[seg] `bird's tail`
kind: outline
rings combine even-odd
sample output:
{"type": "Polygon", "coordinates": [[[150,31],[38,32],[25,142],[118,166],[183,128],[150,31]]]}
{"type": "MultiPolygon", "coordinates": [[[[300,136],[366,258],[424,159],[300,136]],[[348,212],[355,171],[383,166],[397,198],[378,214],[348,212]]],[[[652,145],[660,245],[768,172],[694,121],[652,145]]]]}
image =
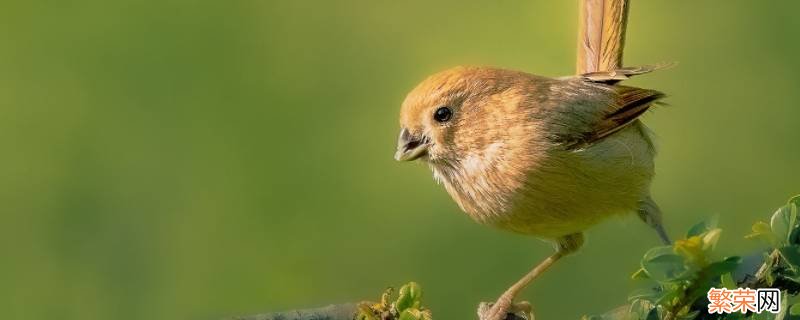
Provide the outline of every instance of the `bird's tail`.
{"type": "Polygon", "coordinates": [[[674,62],[668,62],[666,63],[662,63],[651,65],[646,65],[634,67],[625,67],[614,70],[606,71],[590,72],[577,76],[588,81],[609,84],[614,84],[628,79],[634,76],[645,74],[659,70],[668,69],[678,64],[674,62]]]}

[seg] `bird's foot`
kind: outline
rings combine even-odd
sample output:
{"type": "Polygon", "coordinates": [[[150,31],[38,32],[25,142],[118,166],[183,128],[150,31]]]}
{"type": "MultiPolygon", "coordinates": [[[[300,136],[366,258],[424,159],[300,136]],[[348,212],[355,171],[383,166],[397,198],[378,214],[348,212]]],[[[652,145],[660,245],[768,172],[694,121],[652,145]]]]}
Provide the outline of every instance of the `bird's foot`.
{"type": "Polygon", "coordinates": [[[480,303],[477,312],[480,320],[534,320],[531,304],[527,301],[523,301],[518,303],[512,303],[509,301],[506,303],[502,303],[502,298],[500,303],[490,303],[484,302],[480,303]]]}

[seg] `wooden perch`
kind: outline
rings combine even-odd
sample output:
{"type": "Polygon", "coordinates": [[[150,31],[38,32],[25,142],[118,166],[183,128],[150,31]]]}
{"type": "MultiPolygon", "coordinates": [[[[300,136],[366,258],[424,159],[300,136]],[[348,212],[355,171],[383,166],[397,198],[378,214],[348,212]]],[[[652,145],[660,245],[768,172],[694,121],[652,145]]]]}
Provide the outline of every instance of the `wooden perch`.
{"type": "Polygon", "coordinates": [[[629,0],[580,0],[577,56],[577,75],[591,72],[616,70],[622,67],[622,61],[629,5],[629,0]]]}

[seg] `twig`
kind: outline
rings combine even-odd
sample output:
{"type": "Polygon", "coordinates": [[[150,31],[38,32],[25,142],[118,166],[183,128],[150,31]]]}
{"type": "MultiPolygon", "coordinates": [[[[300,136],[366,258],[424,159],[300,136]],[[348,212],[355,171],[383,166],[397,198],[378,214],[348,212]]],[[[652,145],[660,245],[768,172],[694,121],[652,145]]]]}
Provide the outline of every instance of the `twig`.
{"type": "MultiPolygon", "coordinates": [[[[320,308],[306,309],[252,315],[231,317],[223,320],[353,320],[360,304],[372,304],[367,302],[363,302],[358,304],[354,303],[332,305],[320,308]]],[[[528,311],[519,311],[515,310],[515,313],[508,313],[505,320],[531,320],[530,316],[525,314],[528,311]]]]}
{"type": "Polygon", "coordinates": [[[352,320],[357,310],[358,304],[352,303],[347,304],[333,305],[325,307],[312,309],[296,310],[284,312],[268,313],[234,317],[225,320],[352,320]]]}

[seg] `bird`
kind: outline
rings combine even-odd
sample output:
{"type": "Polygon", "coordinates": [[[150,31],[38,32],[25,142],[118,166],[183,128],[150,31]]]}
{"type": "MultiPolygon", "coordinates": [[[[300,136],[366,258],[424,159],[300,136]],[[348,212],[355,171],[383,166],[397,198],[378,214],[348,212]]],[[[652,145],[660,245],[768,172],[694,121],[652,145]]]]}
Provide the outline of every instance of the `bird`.
{"type": "Polygon", "coordinates": [[[428,164],[436,181],[443,186],[461,210],[478,223],[542,239],[554,245],[554,252],[506,290],[493,304],[481,303],[478,313],[481,320],[502,320],[515,305],[514,300],[524,288],[561,258],[577,251],[584,244],[584,231],[609,217],[635,213],[655,230],[664,243],[671,243],[662,222],[661,211],[651,196],[650,187],[654,174],[655,149],[650,130],[641,123],[640,116],[662,101],[665,95],[659,91],[620,85],[620,81],[666,67],[662,65],[649,65],[557,78],[540,76],[520,71],[491,67],[455,67],[432,75],[420,83],[407,95],[400,108],[400,130],[394,159],[400,161],[420,161],[428,164]]]}

